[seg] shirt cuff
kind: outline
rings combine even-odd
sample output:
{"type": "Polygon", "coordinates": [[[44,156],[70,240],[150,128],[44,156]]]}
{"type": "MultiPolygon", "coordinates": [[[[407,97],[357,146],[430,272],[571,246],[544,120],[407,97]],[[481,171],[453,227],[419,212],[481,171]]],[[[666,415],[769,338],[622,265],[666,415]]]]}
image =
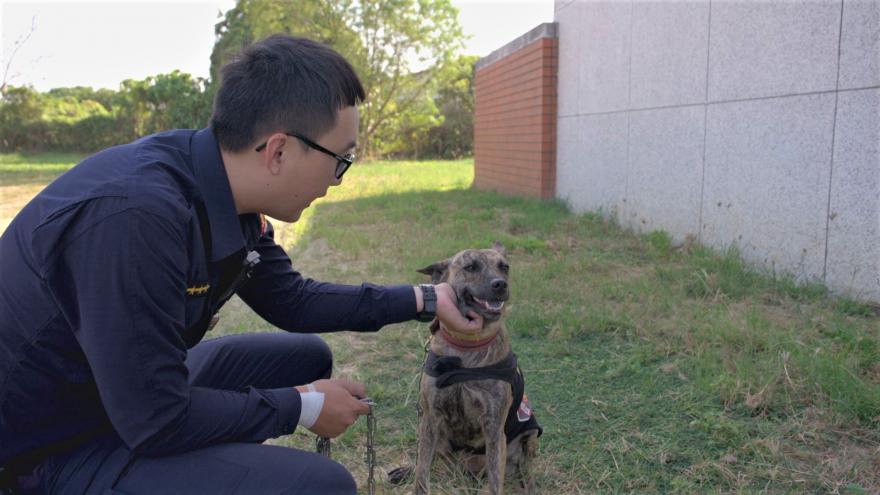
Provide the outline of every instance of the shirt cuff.
{"type": "Polygon", "coordinates": [[[273,397],[277,406],[276,437],[279,436],[292,434],[297,425],[301,410],[301,399],[299,391],[292,387],[285,387],[287,388],[270,389],[264,391],[273,397]]]}
{"type": "Polygon", "coordinates": [[[412,285],[397,285],[388,287],[389,303],[388,311],[389,323],[397,323],[412,320],[417,317],[417,309],[415,293],[412,285]]]}

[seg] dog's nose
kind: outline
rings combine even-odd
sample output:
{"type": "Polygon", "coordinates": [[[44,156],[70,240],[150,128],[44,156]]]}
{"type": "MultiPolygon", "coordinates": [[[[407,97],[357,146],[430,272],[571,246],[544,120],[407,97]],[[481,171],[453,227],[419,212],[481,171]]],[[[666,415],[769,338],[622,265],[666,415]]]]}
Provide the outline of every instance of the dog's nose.
{"type": "Polygon", "coordinates": [[[508,286],[507,281],[501,278],[497,278],[492,281],[491,284],[493,291],[498,292],[506,290],[508,286]]]}

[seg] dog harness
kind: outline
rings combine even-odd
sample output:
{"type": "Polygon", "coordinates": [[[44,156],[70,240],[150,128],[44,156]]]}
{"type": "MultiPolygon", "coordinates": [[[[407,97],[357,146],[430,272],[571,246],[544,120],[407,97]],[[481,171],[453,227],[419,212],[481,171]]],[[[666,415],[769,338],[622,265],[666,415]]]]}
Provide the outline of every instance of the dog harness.
{"type": "MultiPolygon", "coordinates": [[[[471,368],[462,367],[461,358],[453,356],[440,356],[428,350],[424,368],[425,373],[432,377],[436,378],[436,387],[443,388],[467,381],[489,379],[502,380],[511,384],[513,396],[513,401],[505,422],[505,433],[508,444],[521,433],[530,430],[537,430],[540,437],[543,431],[531,409],[524,393],[524,379],[521,371],[518,366],[516,355],[512,351],[500,362],[485,367],[471,368]]],[[[485,447],[475,449],[471,447],[452,444],[453,450],[465,450],[477,454],[485,454],[485,447]]]]}

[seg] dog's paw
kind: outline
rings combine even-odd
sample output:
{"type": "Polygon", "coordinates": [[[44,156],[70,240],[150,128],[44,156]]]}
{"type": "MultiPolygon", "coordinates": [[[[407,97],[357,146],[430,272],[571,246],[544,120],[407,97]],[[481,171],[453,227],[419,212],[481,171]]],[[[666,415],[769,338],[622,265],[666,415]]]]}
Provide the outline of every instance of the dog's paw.
{"type": "Polygon", "coordinates": [[[389,483],[396,485],[403,484],[412,481],[414,472],[414,466],[402,466],[387,472],[388,478],[389,483]]]}

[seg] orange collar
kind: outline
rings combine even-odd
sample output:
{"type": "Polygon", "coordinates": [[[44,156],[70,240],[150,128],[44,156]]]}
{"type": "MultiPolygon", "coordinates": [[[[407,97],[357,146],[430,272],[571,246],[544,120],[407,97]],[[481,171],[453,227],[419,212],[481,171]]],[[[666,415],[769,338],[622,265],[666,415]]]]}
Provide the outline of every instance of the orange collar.
{"type": "Polygon", "coordinates": [[[489,346],[498,336],[498,332],[493,333],[487,337],[482,338],[478,335],[472,335],[447,330],[444,325],[440,325],[439,333],[449,344],[458,350],[468,352],[474,352],[482,350],[489,346]]]}

